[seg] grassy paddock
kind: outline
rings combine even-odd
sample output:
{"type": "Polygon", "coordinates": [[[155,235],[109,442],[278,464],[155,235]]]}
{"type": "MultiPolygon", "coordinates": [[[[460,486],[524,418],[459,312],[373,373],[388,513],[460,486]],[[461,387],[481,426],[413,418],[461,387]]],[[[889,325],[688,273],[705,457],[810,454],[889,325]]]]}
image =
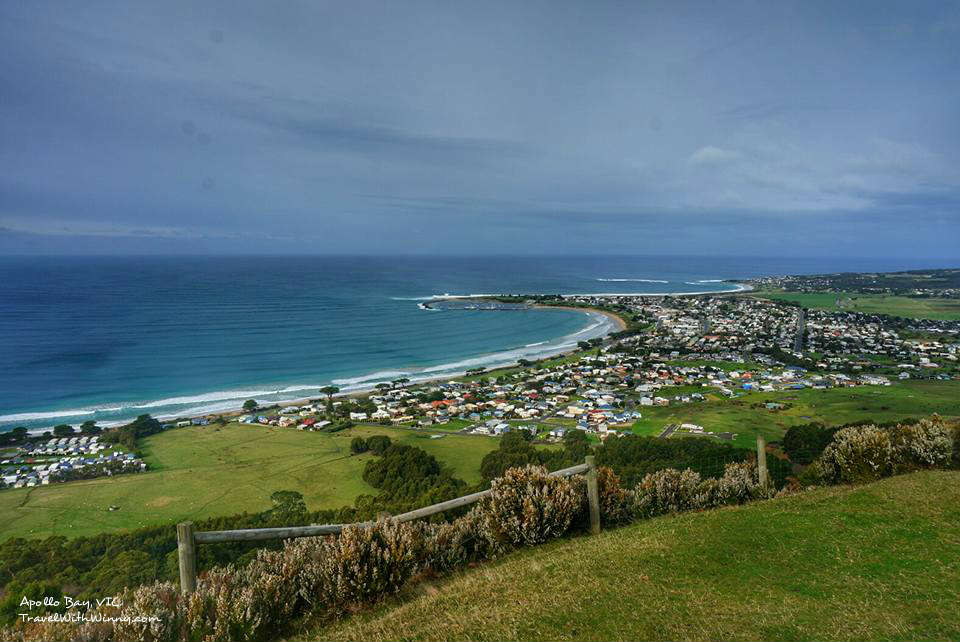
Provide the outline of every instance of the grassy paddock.
{"type": "Polygon", "coordinates": [[[385,434],[396,440],[423,448],[468,481],[478,481],[480,459],[496,446],[497,440],[449,434],[440,439],[430,439],[426,433],[383,427],[359,427],[332,434],[305,432],[292,429],[231,424],[222,428],[216,425],[176,429],[146,438],[142,445],[149,472],[24,489],[0,490],[0,539],[16,536],[36,538],[57,535],[72,537],[134,528],[182,520],[260,511],[270,507],[269,495],[276,490],[294,490],[303,493],[309,509],[336,508],[351,504],[358,494],[377,492],[361,479],[363,466],[372,455],[350,456],[349,444],[352,437],[385,434]],[[108,511],[110,505],[120,506],[120,510],[108,511]]]}
{"type": "MultiPolygon", "coordinates": [[[[734,445],[752,448],[759,433],[769,441],[779,440],[789,427],[816,421],[828,425],[837,425],[865,419],[886,422],[938,413],[945,416],[960,416],[960,382],[911,381],[896,383],[890,386],[863,386],[851,388],[788,390],[769,393],[751,392],[734,399],[718,399],[664,407],[640,407],[643,417],[634,424],[634,433],[657,436],[668,423],[694,423],[704,426],[707,431],[738,433],[734,445]],[[791,405],[788,409],[772,411],[762,408],[752,408],[751,404],[775,402],[791,405]]],[[[705,395],[711,389],[703,388],[705,395]]]]}
{"type": "Polygon", "coordinates": [[[960,319],[960,300],[940,298],[917,298],[835,291],[803,293],[772,290],[751,292],[749,296],[799,303],[804,307],[836,311],[854,311],[872,314],[886,314],[899,317],[950,320],[960,319]]]}
{"type": "Polygon", "coordinates": [[[324,627],[305,626],[302,640],[717,640],[943,640],[960,638],[956,606],[960,601],[960,472],[938,472],[909,474],[862,487],[834,487],[741,507],[658,518],[588,538],[569,539],[515,553],[496,563],[485,564],[440,582],[422,583],[376,610],[324,627]]]}

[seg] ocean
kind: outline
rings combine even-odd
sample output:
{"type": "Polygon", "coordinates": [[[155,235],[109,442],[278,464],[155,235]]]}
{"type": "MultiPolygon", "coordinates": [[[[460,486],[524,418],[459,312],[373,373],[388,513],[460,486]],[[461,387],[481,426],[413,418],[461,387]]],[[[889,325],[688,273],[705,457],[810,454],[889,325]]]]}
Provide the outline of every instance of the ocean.
{"type": "Polygon", "coordinates": [[[198,257],[0,257],[0,350],[5,362],[0,374],[0,431],[22,426],[33,429],[94,419],[107,426],[147,412],[159,417],[184,416],[235,409],[248,397],[267,402],[319,396],[318,389],[331,383],[348,392],[400,377],[416,380],[460,373],[472,367],[492,367],[553,354],[611,330],[608,318],[569,310],[423,310],[416,304],[433,296],[502,293],[696,292],[732,289],[721,280],[780,274],[906,269],[935,266],[876,259],[779,259],[695,257],[312,257],[302,256],[198,257]]]}

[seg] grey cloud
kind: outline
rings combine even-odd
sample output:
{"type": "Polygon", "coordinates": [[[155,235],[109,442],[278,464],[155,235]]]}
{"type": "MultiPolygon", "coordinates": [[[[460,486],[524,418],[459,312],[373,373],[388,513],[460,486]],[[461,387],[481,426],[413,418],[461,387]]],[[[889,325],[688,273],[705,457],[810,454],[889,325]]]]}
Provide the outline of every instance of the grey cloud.
{"type": "Polygon", "coordinates": [[[794,216],[874,242],[880,254],[893,246],[897,234],[876,228],[879,220],[933,252],[954,252],[960,231],[960,129],[958,125],[960,40],[948,37],[958,15],[929,4],[792,2],[730,5],[557,2],[280,4],[250,2],[127,6],[49,1],[0,5],[0,71],[5,91],[0,113],[0,226],[45,237],[66,225],[75,235],[116,234],[162,245],[175,233],[212,251],[257,250],[257,237],[309,251],[467,252],[479,234],[515,249],[588,251],[660,249],[667,238],[682,239],[685,247],[714,251],[719,219],[746,248],[780,248],[775,229],[794,216]],[[910,210],[909,223],[889,215],[910,210]],[[234,241],[237,230],[255,240],[234,241]]]}

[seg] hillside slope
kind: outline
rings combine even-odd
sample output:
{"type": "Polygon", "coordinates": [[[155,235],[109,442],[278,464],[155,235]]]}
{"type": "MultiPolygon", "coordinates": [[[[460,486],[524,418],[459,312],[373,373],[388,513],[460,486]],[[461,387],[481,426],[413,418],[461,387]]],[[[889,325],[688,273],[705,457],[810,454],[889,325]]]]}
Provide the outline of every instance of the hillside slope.
{"type": "Polygon", "coordinates": [[[582,537],[528,550],[432,584],[421,583],[413,593],[333,625],[303,631],[302,640],[654,640],[665,639],[864,640],[960,639],[956,609],[960,601],[960,472],[922,472],[865,486],[829,488],[743,507],[660,518],[588,538],[582,537]]]}

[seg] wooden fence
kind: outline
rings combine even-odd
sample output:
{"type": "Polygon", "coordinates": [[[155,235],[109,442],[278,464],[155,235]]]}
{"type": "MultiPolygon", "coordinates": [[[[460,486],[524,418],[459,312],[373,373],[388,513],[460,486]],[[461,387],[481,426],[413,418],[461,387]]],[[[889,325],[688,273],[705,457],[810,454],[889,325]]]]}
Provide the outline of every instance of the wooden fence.
{"type": "MultiPolygon", "coordinates": [[[[194,592],[196,585],[196,545],[208,543],[254,541],[339,534],[346,526],[369,526],[375,522],[363,522],[352,524],[340,524],[216,531],[194,531],[193,522],[184,522],[177,525],[179,567],[181,590],[185,593],[194,592]]],[[[600,529],[599,496],[594,456],[585,457],[585,463],[556,471],[550,475],[565,477],[584,473],[587,481],[587,493],[591,534],[598,534],[600,529]]],[[[390,518],[396,522],[407,522],[472,504],[490,495],[492,490],[486,490],[414,510],[390,518]]],[[[766,445],[764,437],[757,435],[757,460],[759,481],[762,486],[768,486],[769,480],[766,459],[766,445]]]]}
{"type": "MultiPolygon", "coordinates": [[[[184,522],[177,525],[178,552],[181,592],[192,593],[196,587],[196,545],[209,543],[255,541],[339,534],[346,526],[370,526],[375,522],[363,522],[352,524],[337,524],[216,531],[194,531],[193,522],[184,522]]],[[[553,476],[565,477],[584,473],[587,481],[587,494],[591,534],[600,533],[599,499],[596,469],[593,456],[586,456],[585,463],[549,473],[553,476]]],[[[490,495],[492,491],[486,490],[393,516],[389,519],[397,522],[407,522],[472,504],[490,495]]]]}

